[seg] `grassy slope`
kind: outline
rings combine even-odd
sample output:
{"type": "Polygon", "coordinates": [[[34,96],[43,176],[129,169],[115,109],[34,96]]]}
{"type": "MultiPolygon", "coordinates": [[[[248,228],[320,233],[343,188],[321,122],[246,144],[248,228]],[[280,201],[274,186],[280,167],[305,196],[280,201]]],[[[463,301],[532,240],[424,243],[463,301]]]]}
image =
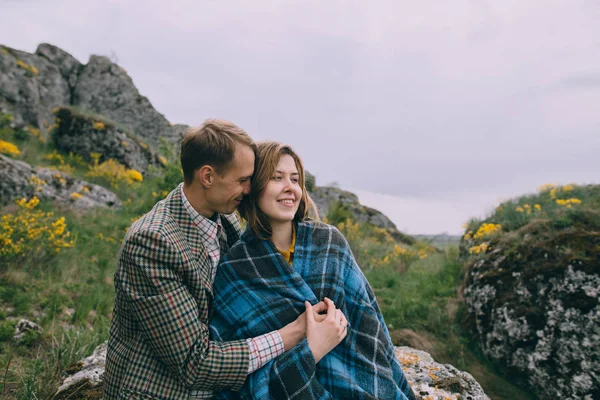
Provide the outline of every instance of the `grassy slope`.
{"type": "MultiPolygon", "coordinates": [[[[64,209],[50,203],[39,206],[66,218],[67,228],[76,239],[75,248],[63,251],[42,263],[30,259],[4,260],[0,273],[0,367],[3,375],[0,379],[0,393],[9,398],[20,399],[49,398],[57,388],[62,370],[87,355],[108,336],[108,327],[114,299],[113,276],[119,245],[126,228],[137,217],[149,210],[165,189],[172,188],[179,178],[177,168],[170,168],[165,178],[164,172],[147,175],[143,183],[131,186],[121,186],[117,193],[125,205],[120,211],[100,210],[85,213],[64,209]],[[16,343],[11,340],[15,322],[9,317],[28,318],[37,321],[43,329],[42,335],[29,335],[23,343],[16,343]]],[[[456,261],[457,249],[452,247],[423,259],[416,257],[419,246],[411,257],[395,253],[393,246],[381,231],[346,224],[345,228],[357,255],[377,295],[387,322],[396,343],[407,343],[407,330],[415,332],[419,342],[410,344],[430,352],[441,362],[447,362],[471,372],[493,398],[529,398],[497,375],[469,349],[469,344],[454,322],[459,303],[457,288],[462,280],[462,268],[456,261]]],[[[18,158],[35,165],[50,165],[58,162],[43,158],[54,150],[50,144],[44,144],[22,132],[0,127],[0,138],[16,144],[22,151],[18,158]]],[[[71,166],[74,176],[85,178],[88,167],[63,153],[64,163],[71,166]]],[[[4,212],[12,211],[15,207],[8,207],[4,212]]],[[[428,249],[423,243],[419,249],[428,249]]]]}

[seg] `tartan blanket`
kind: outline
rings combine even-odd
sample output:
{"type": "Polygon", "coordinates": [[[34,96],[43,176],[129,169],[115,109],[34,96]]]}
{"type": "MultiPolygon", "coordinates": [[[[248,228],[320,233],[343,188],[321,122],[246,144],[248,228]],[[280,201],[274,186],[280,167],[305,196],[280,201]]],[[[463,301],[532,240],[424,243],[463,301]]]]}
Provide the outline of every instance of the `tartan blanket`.
{"type": "Polygon", "coordinates": [[[248,377],[239,393],[230,391],[217,392],[217,398],[290,399],[414,399],[414,395],[395,356],[390,336],[371,288],[355,260],[347,241],[337,229],[321,222],[307,221],[298,223],[293,267],[286,262],[271,241],[260,240],[248,230],[224,257],[214,282],[215,303],[210,327],[212,339],[226,341],[257,336],[280,328],[293,321],[305,311],[304,300],[314,305],[328,296],[346,316],[350,325],[347,337],[316,365],[306,339],[276,359],[271,361],[248,377]]]}

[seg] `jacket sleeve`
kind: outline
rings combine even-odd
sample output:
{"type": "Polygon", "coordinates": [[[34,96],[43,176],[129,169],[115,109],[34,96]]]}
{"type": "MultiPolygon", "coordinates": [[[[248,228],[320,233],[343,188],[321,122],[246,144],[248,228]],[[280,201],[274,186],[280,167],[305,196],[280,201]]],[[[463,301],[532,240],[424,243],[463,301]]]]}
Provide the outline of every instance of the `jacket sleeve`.
{"type": "Polygon", "coordinates": [[[223,342],[210,341],[208,327],[199,319],[199,313],[206,313],[209,305],[206,293],[194,298],[183,281],[181,273],[183,265],[182,257],[164,237],[157,232],[139,231],[130,236],[125,242],[121,254],[122,279],[117,283],[119,289],[125,292],[139,328],[157,356],[183,384],[191,389],[228,389],[239,390],[247,377],[249,358],[249,348],[246,340],[223,342]]]}

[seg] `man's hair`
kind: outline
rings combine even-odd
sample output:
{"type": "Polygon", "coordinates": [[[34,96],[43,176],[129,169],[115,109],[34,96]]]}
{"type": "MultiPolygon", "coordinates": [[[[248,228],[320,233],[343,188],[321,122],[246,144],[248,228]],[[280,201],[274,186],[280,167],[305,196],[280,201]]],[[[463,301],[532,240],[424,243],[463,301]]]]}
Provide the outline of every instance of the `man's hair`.
{"type": "Polygon", "coordinates": [[[249,195],[244,197],[238,209],[239,213],[247,222],[249,227],[255,235],[264,240],[270,239],[272,233],[272,229],[266,215],[258,206],[258,200],[272,177],[280,160],[283,155],[289,155],[293,158],[299,174],[299,183],[302,189],[302,193],[298,209],[294,217],[294,221],[303,221],[312,217],[318,220],[318,211],[313,201],[310,197],[306,189],[305,180],[305,173],[302,161],[295,151],[289,146],[277,142],[269,141],[257,143],[257,153],[255,171],[252,182],[251,190],[249,195]]]}
{"type": "Polygon", "coordinates": [[[190,127],[185,133],[182,140],[180,158],[185,183],[189,184],[193,181],[195,171],[205,165],[209,165],[215,168],[219,173],[223,174],[226,170],[229,164],[233,160],[237,143],[248,146],[256,153],[256,145],[252,138],[243,130],[234,124],[228,121],[219,119],[208,119],[200,127],[190,127]]]}

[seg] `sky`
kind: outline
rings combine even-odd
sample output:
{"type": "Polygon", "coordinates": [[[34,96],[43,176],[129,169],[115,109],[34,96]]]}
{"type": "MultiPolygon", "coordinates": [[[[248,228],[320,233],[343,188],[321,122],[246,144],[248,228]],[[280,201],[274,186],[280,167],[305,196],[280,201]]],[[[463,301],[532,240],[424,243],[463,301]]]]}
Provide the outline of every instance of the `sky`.
{"type": "Polygon", "coordinates": [[[472,217],[483,217],[501,200],[535,191],[540,184],[598,183],[600,179],[600,2],[596,0],[428,0],[416,1],[394,0],[289,0],[91,1],[0,0],[0,44],[33,53],[41,41],[60,46],[85,64],[91,54],[107,55],[128,71],[137,87],[171,122],[198,125],[209,116],[232,120],[257,140],[272,139],[291,144],[304,160],[305,167],[317,176],[317,185],[337,184],[358,194],[364,204],[380,209],[405,233],[460,233],[462,224],[472,217]]]}

